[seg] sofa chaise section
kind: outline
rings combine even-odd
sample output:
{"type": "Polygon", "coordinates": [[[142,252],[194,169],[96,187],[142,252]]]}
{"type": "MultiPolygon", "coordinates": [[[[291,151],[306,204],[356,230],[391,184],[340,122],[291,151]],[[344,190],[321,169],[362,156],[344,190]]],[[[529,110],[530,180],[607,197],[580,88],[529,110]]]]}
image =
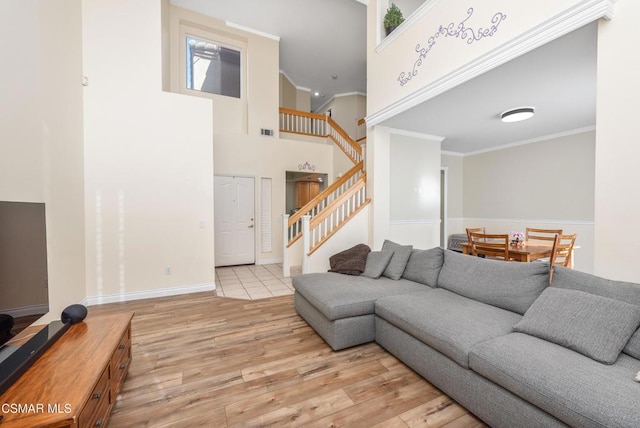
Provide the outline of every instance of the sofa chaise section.
{"type": "Polygon", "coordinates": [[[379,298],[393,295],[432,290],[429,286],[404,279],[394,280],[384,277],[378,279],[327,272],[308,274],[294,277],[293,284],[295,291],[294,302],[296,310],[334,350],[338,350],[373,341],[375,337],[374,322],[374,304],[379,298]]]}

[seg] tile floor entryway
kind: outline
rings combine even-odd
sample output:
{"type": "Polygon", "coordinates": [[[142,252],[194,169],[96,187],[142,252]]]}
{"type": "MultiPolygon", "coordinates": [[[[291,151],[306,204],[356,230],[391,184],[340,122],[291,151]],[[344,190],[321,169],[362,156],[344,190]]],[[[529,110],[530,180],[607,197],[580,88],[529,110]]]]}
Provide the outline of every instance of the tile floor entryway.
{"type": "Polygon", "coordinates": [[[282,274],[282,264],[268,264],[266,265],[246,265],[240,266],[220,267],[215,269],[216,292],[216,296],[252,300],[277,296],[292,295],[294,291],[291,278],[284,278],[282,274]]]}

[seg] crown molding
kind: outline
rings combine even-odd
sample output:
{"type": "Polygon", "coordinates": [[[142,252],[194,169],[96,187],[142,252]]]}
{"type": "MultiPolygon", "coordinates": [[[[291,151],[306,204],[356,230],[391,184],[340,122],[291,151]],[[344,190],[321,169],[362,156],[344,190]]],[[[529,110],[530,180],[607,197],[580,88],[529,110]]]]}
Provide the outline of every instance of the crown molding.
{"type": "Polygon", "coordinates": [[[462,156],[470,156],[516,147],[549,140],[580,134],[588,132],[592,132],[596,130],[596,125],[592,126],[565,131],[561,132],[538,137],[526,140],[506,144],[481,150],[465,153],[462,156]]]}
{"type": "Polygon", "coordinates": [[[396,128],[389,128],[390,134],[397,135],[407,136],[409,137],[423,139],[431,141],[441,142],[446,138],[440,136],[432,135],[418,132],[410,131],[405,130],[396,128]]]}
{"type": "Polygon", "coordinates": [[[229,21],[225,21],[225,24],[229,27],[249,33],[277,41],[280,42],[280,37],[275,35],[257,30],[237,24],[229,21]]]}

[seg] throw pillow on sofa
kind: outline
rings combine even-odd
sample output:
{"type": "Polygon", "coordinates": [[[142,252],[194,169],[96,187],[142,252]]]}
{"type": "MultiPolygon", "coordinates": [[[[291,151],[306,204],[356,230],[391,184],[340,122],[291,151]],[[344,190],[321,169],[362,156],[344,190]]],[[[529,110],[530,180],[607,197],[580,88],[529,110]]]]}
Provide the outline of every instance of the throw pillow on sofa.
{"type": "Polygon", "coordinates": [[[362,275],[370,278],[377,279],[381,276],[384,271],[389,263],[393,255],[393,251],[373,251],[368,253],[366,261],[365,269],[362,275]]]}
{"type": "Polygon", "coordinates": [[[351,275],[360,275],[364,271],[368,254],[371,250],[366,244],[358,244],[353,247],[333,255],[329,259],[330,267],[329,272],[333,272],[351,275]]]}
{"type": "Polygon", "coordinates": [[[425,250],[413,249],[405,268],[402,277],[406,279],[433,287],[437,287],[438,278],[443,264],[444,258],[443,250],[439,247],[425,250]]]}
{"type": "Polygon", "coordinates": [[[401,245],[388,240],[385,240],[382,247],[382,251],[393,251],[392,257],[382,275],[394,280],[399,280],[404,272],[408,260],[411,255],[413,247],[412,245],[401,245]]]}
{"type": "Polygon", "coordinates": [[[514,327],[514,331],[528,334],[557,344],[573,350],[605,364],[613,364],[625,345],[640,323],[640,307],[620,301],[580,291],[550,287],[543,292],[514,327]]]}

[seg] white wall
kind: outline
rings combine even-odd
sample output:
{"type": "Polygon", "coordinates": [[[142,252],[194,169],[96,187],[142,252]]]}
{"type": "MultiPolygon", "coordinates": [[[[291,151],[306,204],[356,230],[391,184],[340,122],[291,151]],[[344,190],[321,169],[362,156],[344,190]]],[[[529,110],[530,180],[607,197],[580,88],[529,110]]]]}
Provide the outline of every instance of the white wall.
{"type": "Polygon", "coordinates": [[[362,243],[367,244],[367,232],[369,220],[369,205],[360,211],[333,235],[331,239],[327,241],[310,256],[309,265],[309,272],[325,272],[330,268],[329,259],[332,255],[362,243]]]}
{"type": "Polygon", "coordinates": [[[640,201],[637,196],[637,185],[640,181],[640,169],[637,164],[640,157],[640,130],[637,117],[637,101],[640,94],[640,58],[635,52],[640,40],[637,23],[640,18],[640,3],[632,0],[617,0],[613,21],[599,21],[598,34],[597,92],[597,113],[595,187],[595,274],[609,278],[640,282],[640,267],[636,259],[640,251],[640,241],[635,237],[640,236],[640,201]]]}
{"type": "MultiPolygon", "coordinates": [[[[455,154],[447,154],[443,153],[441,157],[441,166],[447,168],[447,235],[453,234],[464,233],[465,230],[463,220],[463,164],[464,160],[463,156],[455,154]]],[[[443,242],[447,243],[448,235],[443,242]]]]}
{"type": "MultiPolygon", "coordinates": [[[[213,121],[212,125],[215,175],[242,175],[256,178],[256,195],[260,195],[259,178],[272,178],[272,252],[261,253],[262,226],[256,222],[256,264],[281,262],[283,257],[282,234],[282,215],[285,211],[286,186],[285,171],[298,171],[298,165],[308,162],[316,166],[316,172],[328,174],[330,183],[335,179],[334,160],[335,145],[320,139],[309,137],[294,138],[291,134],[282,134],[279,139],[279,128],[278,111],[281,101],[290,106],[295,102],[296,109],[305,111],[304,102],[300,101],[302,89],[295,87],[279,70],[279,43],[277,39],[227,26],[225,21],[171,6],[172,45],[171,72],[172,91],[181,92],[178,78],[180,59],[177,46],[180,35],[178,30],[181,26],[195,27],[203,34],[210,33],[213,39],[218,33],[245,45],[246,54],[246,77],[247,95],[245,108],[240,108],[238,104],[222,96],[202,97],[212,104],[213,121]],[[260,136],[260,128],[273,129],[276,137],[260,136]],[[241,122],[235,119],[242,115],[241,122]],[[234,119],[227,119],[230,114],[234,119]]],[[[255,212],[260,212],[260,199],[256,197],[255,212]]]]}
{"type": "Polygon", "coordinates": [[[390,176],[390,187],[389,210],[390,226],[389,239],[402,244],[412,244],[416,248],[424,249],[439,246],[440,236],[440,140],[435,140],[414,134],[399,133],[395,130],[391,130],[390,139],[390,156],[389,160],[390,176]]]}
{"type": "Polygon", "coordinates": [[[463,184],[463,195],[464,227],[486,227],[488,232],[496,233],[523,232],[528,226],[551,229],[562,229],[564,233],[574,233],[578,235],[576,245],[580,246],[575,255],[575,269],[592,273],[594,264],[594,251],[593,232],[594,228],[595,142],[595,132],[589,131],[464,157],[463,184]]]}
{"type": "Polygon", "coordinates": [[[82,0],[84,74],[88,77],[89,86],[85,88],[85,132],[87,268],[87,292],[90,303],[214,288],[213,237],[213,148],[211,103],[207,100],[162,92],[161,3],[155,0],[82,0]],[[200,229],[201,220],[206,226],[200,229]],[[171,274],[165,272],[170,266],[171,274]]]}
{"type": "Polygon", "coordinates": [[[83,156],[82,135],[83,129],[81,4],[73,0],[30,0],[2,0],[0,4],[0,55],[3,65],[0,69],[0,185],[0,200],[46,203],[47,251],[50,313],[41,322],[59,318],[61,312],[68,305],[81,302],[85,298],[83,156]]]}
{"type": "MultiPolygon", "coordinates": [[[[286,190],[286,171],[299,171],[299,165],[308,162],[316,166],[316,173],[327,173],[332,183],[334,174],[332,163],[333,147],[327,144],[321,144],[267,137],[215,134],[214,139],[214,166],[216,175],[239,175],[272,178],[272,252],[268,253],[257,252],[256,259],[257,264],[282,262],[283,252],[282,216],[285,212],[286,190]]],[[[256,222],[256,249],[261,249],[261,225],[256,222]]],[[[256,197],[256,213],[260,212],[260,201],[256,197]]],[[[260,195],[259,180],[256,180],[256,195],[260,195]]]]}

